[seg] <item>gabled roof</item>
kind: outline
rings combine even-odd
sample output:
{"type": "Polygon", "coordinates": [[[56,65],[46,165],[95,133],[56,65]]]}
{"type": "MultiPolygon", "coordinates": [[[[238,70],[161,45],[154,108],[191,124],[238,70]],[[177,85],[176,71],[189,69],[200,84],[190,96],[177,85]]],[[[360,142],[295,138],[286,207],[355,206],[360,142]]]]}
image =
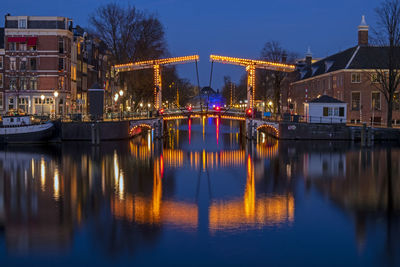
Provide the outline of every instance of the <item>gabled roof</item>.
{"type": "Polygon", "coordinates": [[[301,80],[313,77],[324,74],[330,72],[336,71],[341,69],[345,69],[346,66],[352,57],[357,48],[358,47],[353,47],[346,50],[336,54],[332,55],[314,63],[310,66],[306,66],[299,71],[303,74],[300,80],[301,80]]]}
{"type": "MultiPolygon", "coordinates": [[[[299,69],[299,80],[302,80],[343,69],[383,69],[387,68],[388,56],[388,47],[369,46],[356,46],[343,51],[325,58],[312,64],[299,69]]],[[[397,55],[400,55],[400,48],[398,48],[397,55]]],[[[400,63],[398,61],[398,66],[400,63]]]]}
{"type": "Polygon", "coordinates": [[[327,95],[323,95],[310,101],[308,102],[311,103],[346,103],[335,98],[331,97],[327,95]]]}

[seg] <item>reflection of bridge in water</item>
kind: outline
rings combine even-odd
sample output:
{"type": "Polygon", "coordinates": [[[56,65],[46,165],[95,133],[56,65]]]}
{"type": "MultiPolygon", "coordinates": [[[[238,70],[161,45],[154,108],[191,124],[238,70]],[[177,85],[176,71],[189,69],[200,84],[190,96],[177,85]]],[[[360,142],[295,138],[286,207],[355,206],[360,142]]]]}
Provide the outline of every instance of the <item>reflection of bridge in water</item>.
{"type": "MultiPolygon", "coordinates": [[[[187,162],[191,168],[202,170],[224,167],[231,167],[247,165],[247,176],[243,199],[238,198],[231,200],[214,200],[209,209],[209,228],[211,232],[242,228],[258,228],[292,222],[294,221],[294,199],[293,195],[256,196],[254,169],[254,163],[250,155],[246,156],[245,150],[213,152],[192,152],[186,153],[180,150],[164,150],[163,154],[154,160],[153,190],[151,196],[147,197],[140,195],[129,195],[119,192],[111,201],[111,210],[115,217],[142,224],[167,224],[190,230],[196,230],[199,222],[199,212],[197,203],[190,203],[181,201],[163,200],[162,193],[162,181],[165,167],[180,168],[187,162]]],[[[142,147],[132,151],[144,160],[148,158],[147,150],[142,147]]],[[[267,154],[275,154],[267,149],[267,154]]],[[[272,152],[278,148],[271,147],[272,152]]],[[[114,179],[120,179],[117,175],[114,179]]],[[[117,165],[113,168],[118,169],[117,165]]]]}

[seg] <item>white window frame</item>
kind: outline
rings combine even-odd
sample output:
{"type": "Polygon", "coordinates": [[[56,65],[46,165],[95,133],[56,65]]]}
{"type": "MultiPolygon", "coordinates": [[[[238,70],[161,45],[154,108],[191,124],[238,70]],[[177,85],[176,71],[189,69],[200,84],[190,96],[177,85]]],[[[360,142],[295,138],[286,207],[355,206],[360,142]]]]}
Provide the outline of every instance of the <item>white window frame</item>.
{"type": "Polygon", "coordinates": [[[355,73],[351,73],[351,83],[361,83],[361,73],[357,72],[355,73]]]}
{"type": "Polygon", "coordinates": [[[17,70],[16,57],[10,57],[10,70],[15,71],[17,70]]]}
{"type": "Polygon", "coordinates": [[[0,92],[0,109],[2,109],[3,111],[4,107],[4,93],[2,92],[0,92]]]}
{"type": "Polygon", "coordinates": [[[380,111],[382,107],[381,104],[382,106],[381,100],[382,96],[381,98],[381,92],[377,91],[372,91],[371,94],[371,110],[373,110],[380,111]],[[373,102],[373,97],[372,97],[374,93],[378,93],[379,95],[379,107],[378,109],[374,109],[373,102]]]}
{"type": "Polygon", "coordinates": [[[2,56],[0,56],[0,69],[3,69],[4,61],[4,57],[2,56]]]}
{"type": "Polygon", "coordinates": [[[26,29],[27,27],[27,19],[25,18],[21,19],[18,19],[18,28],[21,29],[26,29]]]}

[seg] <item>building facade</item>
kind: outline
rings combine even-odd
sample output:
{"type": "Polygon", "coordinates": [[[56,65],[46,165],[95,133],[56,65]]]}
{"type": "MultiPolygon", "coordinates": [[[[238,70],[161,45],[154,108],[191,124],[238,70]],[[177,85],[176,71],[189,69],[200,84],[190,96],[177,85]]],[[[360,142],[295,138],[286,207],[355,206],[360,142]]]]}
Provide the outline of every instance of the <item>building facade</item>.
{"type": "Polygon", "coordinates": [[[4,76],[3,107],[2,113],[17,110],[31,114],[56,115],[62,115],[70,112],[71,89],[71,50],[73,37],[72,30],[72,21],[64,17],[44,17],[22,16],[10,16],[5,16],[4,39],[5,56],[4,59],[4,76]]]}
{"type": "MultiPolygon", "coordinates": [[[[314,63],[308,60],[308,63],[298,69],[298,74],[297,81],[291,83],[289,91],[289,100],[292,112],[296,114],[304,115],[304,104],[311,100],[321,95],[328,95],[347,103],[347,121],[353,123],[363,123],[386,124],[387,104],[383,94],[380,90],[381,86],[377,79],[377,70],[382,70],[386,69],[387,55],[387,47],[383,47],[371,46],[368,41],[368,26],[363,15],[362,21],[358,28],[358,45],[350,48],[338,53],[327,57],[314,63]]],[[[400,114],[399,93],[396,91],[393,112],[393,124],[400,124],[400,114]]],[[[309,53],[308,57],[312,57],[309,53]]]]}
{"type": "Polygon", "coordinates": [[[4,66],[5,51],[4,46],[4,28],[0,28],[0,115],[1,113],[1,112],[4,108],[4,66]]]}

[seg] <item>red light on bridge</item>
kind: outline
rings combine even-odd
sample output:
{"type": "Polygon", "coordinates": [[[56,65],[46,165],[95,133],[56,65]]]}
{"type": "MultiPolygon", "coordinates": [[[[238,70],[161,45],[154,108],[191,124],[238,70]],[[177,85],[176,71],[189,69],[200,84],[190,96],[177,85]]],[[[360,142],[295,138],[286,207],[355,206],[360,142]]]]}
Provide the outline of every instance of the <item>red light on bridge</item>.
{"type": "Polygon", "coordinates": [[[192,107],[190,106],[188,106],[187,109],[188,111],[192,111],[192,107]]]}
{"type": "Polygon", "coordinates": [[[219,106],[215,106],[217,107],[214,107],[214,110],[219,112],[220,111],[220,107],[219,106]]]}
{"type": "Polygon", "coordinates": [[[164,113],[164,109],[160,109],[159,111],[159,115],[163,115],[164,113]]]}
{"type": "Polygon", "coordinates": [[[252,108],[250,108],[246,110],[246,114],[249,116],[252,116],[253,112],[252,108]]]}

